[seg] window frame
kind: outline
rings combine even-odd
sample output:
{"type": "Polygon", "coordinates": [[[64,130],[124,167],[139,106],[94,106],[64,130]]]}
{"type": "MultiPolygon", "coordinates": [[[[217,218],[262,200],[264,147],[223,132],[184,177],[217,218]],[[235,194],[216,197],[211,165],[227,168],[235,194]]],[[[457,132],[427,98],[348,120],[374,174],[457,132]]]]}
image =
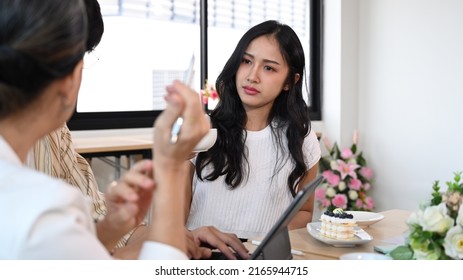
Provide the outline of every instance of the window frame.
{"type": "Polygon", "coordinates": [[[323,74],[323,33],[324,11],[324,0],[310,0],[310,48],[309,52],[310,60],[309,93],[309,97],[311,101],[311,105],[309,109],[309,116],[312,121],[321,121],[322,119],[323,74]]]}

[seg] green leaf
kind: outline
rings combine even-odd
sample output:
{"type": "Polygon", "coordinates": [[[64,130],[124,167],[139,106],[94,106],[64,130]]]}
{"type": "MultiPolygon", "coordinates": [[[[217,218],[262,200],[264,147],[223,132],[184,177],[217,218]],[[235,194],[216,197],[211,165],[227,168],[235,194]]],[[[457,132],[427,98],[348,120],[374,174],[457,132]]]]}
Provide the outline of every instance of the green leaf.
{"type": "Polygon", "coordinates": [[[442,196],[440,192],[439,182],[440,181],[436,180],[433,185],[433,191],[432,195],[431,204],[432,206],[439,205],[442,201],[442,196]]]}
{"type": "Polygon", "coordinates": [[[413,252],[411,248],[407,245],[401,245],[392,250],[389,254],[394,260],[409,260],[413,259],[413,252]]]}
{"type": "Polygon", "coordinates": [[[461,171],[459,172],[454,172],[454,180],[457,184],[459,182],[461,178],[462,173],[461,171]]]}
{"type": "Polygon", "coordinates": [[[334,159],[339,159],[340,151],[338,146],[337,143],[334,143],[333,148],[330,153],[330,154],[333,158],[334,159]]]}
{"type": "Polygon", "coordinates": [[[320,164],[320,168],[321,172],[328,170],[331,170],[330,161],[330,157],[322,157],[319,163],[320,164]]]}
{"type": "Polygon", "coordinates": [[[356,154],[357,150],[357,148],[356,144],[352,144],[351,149],[352,153],[355,154],[356,154]]]}
{"type": "Polygon", "coordinates": [[[357,157],[357,164],[358,164],[362,166],[366,166],[366,161],[363,156],[363,155],[362,151],[357,157]]]}
{"type": "Polygon", "coordinates": [[[452,182],[446,182],[446,183],[448,187],[448,191],[455,192],[463,193],[463,182],[461,185],[460,183],[462,172],[454,172],[454,181],[452,182]]]}

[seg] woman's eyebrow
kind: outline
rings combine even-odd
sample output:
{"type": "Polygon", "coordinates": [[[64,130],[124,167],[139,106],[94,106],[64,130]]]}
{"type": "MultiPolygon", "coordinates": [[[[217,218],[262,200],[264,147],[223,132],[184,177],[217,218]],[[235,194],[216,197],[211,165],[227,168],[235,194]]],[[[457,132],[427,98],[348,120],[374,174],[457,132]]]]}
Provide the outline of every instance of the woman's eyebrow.
{"type": "MultiPolygon", "coordinates": [[[[273,64],[280,65],[280,63],[276,61],[269,59],[263,59],[264,62],[273,64]]],[[[255,57],[255,56],[249,53],[245,52],[244,51],[244,55],[247,56],[248,56],[254,59],[255,57]]]]}

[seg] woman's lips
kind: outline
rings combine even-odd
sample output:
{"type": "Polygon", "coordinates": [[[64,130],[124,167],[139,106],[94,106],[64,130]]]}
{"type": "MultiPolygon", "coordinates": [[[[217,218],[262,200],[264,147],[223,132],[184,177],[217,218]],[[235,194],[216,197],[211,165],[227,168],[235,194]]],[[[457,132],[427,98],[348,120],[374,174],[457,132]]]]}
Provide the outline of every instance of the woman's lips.
{"type": "Polygon", "coordinates": [[[252,87],[247,86],[243,86],[243,90],[244,90],[246,94],[253,95],[260,93],[260,91],[252,87]]]}

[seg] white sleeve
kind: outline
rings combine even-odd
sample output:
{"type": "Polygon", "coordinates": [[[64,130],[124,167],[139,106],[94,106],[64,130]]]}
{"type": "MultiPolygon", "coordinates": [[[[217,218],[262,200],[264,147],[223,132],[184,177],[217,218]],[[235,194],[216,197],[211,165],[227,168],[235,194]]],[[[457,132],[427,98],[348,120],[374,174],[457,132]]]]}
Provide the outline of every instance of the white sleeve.
{"type": "Polygon", "coordinates": [[[101,244],[96,236],[94,229],[93,221],[80,203],[65,206],[60,206],[52,207],[41,213],[33,222],[30,227],[24,243],[22,243],[18,258],[23,259],[71,259],[75,260],[80,259],[112,259],[106,248],[101,244]]]}
{"type": "MultiPolygon", "coordinates": [[[[66,190],[67,186],[60,186],[64,189],[58,194],[61,202],[51,207],[46,207],[45,211],[38,211],[38,215],[30,218],[32,222],[27,233],[17,256],[18,259],[72,259],[70,260],[113,259],[106,248],[101,244],[96,235],[94,222],[91,218],[86,208],[85,203],[80,193],[73,189],[66,190]]],[[[168,245],[156,242],[145,242],[140,253],[139,259],[157,259],[174,260],[172,259],[185,260],[189,258],[180,250],[168,245]]]]}
{"type": "Polygon", "coordinates": [[[321,150],[320,145],[315,132],[312,128],[309,134],[304,140],[303,147],[303,151],[305,154],[305,162],[309,169],[313,167],[320,159],[321,155],[321,150]]]}

